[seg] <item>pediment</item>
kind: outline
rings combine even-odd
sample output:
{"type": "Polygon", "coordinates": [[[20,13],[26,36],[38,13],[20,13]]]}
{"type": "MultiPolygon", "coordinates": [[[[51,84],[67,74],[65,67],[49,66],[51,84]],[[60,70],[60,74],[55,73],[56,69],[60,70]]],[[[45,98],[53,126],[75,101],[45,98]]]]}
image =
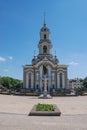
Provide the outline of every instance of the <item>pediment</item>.
{"type": "Polygon", "coordinates": [[[57,66],[55,65],[51,62],[51,61],[46,58],[48,57],[44,57],[43,60],[39,61],[35,66],[36,67],[38,67],[45,64],[48,65],[52,66],[53,68],[57,66]]]}
{"type": "Polygon", "coordinates": [[[46,56],[45,58],[44,56],[43,61],[49,61],[46,56]]]}

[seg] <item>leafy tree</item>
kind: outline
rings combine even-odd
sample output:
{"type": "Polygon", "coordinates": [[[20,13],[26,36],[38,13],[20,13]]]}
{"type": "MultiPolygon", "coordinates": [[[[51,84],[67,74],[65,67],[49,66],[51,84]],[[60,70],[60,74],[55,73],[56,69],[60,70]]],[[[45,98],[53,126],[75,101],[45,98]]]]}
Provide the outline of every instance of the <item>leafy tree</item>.
{"type": "Polygon", "coordinates": [[[14,82],[14,89],[19,91],[22,87],[22,81],[20,80],[15,79],[14,82]]]}
{"type": "Polygon", "coordinates": [[[7,89],[12,90],[19,90],[19,92],[22,87],[22,81],[20,80],[9,77],[0,77],[0,84],[7,88],[7,89]]]}
{"type": "Polygon", "coordinates": [[[11,82],[10,78],[8,77],[2,77],[1,80],[1,85],[2,85],[7,88],[9,89],[11,82]]]}
{"type": "Polygon", "coordinates": [[[87,90],[87,77],[83,80],[83,84],[84,88],[86,88],[87,90]]]}

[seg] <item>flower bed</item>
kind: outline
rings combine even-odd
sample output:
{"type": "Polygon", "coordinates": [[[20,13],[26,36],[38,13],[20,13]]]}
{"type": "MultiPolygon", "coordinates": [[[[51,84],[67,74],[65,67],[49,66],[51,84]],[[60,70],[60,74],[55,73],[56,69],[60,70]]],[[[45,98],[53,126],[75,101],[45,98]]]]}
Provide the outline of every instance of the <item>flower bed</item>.
{"type": "Polygon", "coordinates": [[[58,107],[54,104],[50,105],[52,104],[47,105],[49,104],[39,104],[41,103],[38,104],[33,106],[32,110],[30,111],[29,116],[60,116],[61,114],[61,113],[58,107]]]}
{"type": "Polygon", "coordinates": [[[38,103],[36,106],[36,111],[54,111],[55,109],[53,105],[47,104],[42,104],[38,103]]]}

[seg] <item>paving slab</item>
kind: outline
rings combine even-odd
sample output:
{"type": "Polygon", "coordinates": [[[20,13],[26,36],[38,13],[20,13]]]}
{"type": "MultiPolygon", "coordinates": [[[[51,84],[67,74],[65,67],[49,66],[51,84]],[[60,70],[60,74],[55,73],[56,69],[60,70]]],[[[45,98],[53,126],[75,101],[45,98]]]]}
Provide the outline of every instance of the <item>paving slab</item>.
{"type": "Polygon", "coordinates": [[[69,97],[54,97],[51,99],[38,99],[38,97],[32,97],[20,96],[4,95],[0,95],[0,130],[87,130],[87,96],[69,97]],[[61,116],[57,117],[51,116],[53,117],[45,116],[47,117],[41,116],[28,116],[28,115],[34,104],[38,104],[36,103],[44,103],[51,104],[55,104],[59,107],[62,114],[61,115],[61,116]]]}
{"type": "Polygon", "coordinates": [[[11,114],[7,113],[9,114],[0,114],[0,130],[87,130],[87,115],[63,115],[59,117],[51,117],[43,116],[45,117],[30,116],[18,114],[11,114]]]}

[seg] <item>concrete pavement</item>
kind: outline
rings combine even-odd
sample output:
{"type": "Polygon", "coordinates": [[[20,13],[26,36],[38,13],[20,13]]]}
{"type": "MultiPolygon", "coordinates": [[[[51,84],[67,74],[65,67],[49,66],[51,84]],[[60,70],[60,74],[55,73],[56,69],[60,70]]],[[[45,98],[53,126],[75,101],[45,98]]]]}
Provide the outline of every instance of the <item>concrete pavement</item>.
{"type": "Polygon", "coordinates": [[[86,96],[72,97],[53,97],[53,99],[39,99],[36,97],[15,96],[5,95],[0,95],[0,130],[87,130],[87,98],[86,96]],[[31,109],[34,104],[39,103],[37,102],[43,103],[47,103],[52,104],[50,103],[57,104],[57,105],[61,111],[62,113],[63,114],[59,117],[42,117],[28,116],[29,113],[31,109]]]}

